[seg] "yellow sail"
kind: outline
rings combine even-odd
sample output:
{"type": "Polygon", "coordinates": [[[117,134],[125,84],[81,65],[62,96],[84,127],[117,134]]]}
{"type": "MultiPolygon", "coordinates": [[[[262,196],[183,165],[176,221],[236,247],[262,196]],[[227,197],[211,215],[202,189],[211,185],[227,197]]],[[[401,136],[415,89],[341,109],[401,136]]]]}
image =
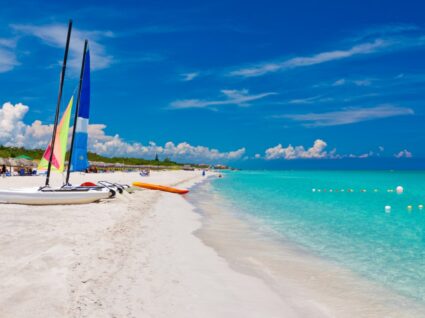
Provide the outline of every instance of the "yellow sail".
{"type": "MultiPolygon", "coordinates": [[[[70,100],[63,116],[58,126],[57,126],[54,149],[51,166],[52,171],[64,172],[65,164],[65,158],[68,140],[68,136],[70,123],[71,113],[73,102],[73,95],[70,100]]],[[[43,156],[40,161],[38,168],[40,170],[46,170],[48,167],[48,162],[50,158],[51,152],[51,142],[50,142],[43,156]]]]}

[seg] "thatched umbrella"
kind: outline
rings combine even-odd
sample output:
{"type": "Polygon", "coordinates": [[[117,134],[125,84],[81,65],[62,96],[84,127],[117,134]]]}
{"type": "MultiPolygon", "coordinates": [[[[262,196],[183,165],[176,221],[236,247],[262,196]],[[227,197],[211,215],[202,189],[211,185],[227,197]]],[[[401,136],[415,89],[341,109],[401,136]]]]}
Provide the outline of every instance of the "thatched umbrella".
{"type": "Polygon", "coordinates": [[[20,158],[14,158],[15,164],[17,166],[28,166],[28,162],[30,162],[29,160],[20,158]]]}
{"type": "Polygon", "coordinates": [[[36,166],[37,166],[37,164],[31,160],[30,160],[23,158],[7,158],[9,159],[4,159],[4,164],[9,165],[11,173],[13,167],[18,169],[19,170],[22,168],[32,168],[36,166]]]}
{"type": "Polygon", "coordinates": [[[22,166],[27,167],[32,167],[34,166],[34,162],[31,160],[25,158],[21,158],[20,160],[19,158],[19,162],[20,162],[22,166]]]}
{"type": "Polygon", "coordinates": [[[16,167],[20,166],[19,159],[13,158],[9,158],[8,161],[9,161],[9,165],[12,167],[16,167]]]}

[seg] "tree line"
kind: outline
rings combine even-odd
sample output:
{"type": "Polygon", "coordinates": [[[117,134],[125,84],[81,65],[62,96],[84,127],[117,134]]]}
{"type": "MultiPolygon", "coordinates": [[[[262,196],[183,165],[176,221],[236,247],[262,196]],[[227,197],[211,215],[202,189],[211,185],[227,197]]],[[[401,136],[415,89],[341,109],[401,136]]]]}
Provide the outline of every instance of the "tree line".
{"type": "MultiPolygon", "coordinates": [[[[167,158],[160,160],[157,154],[153,160],[140,158],[120,157],[108,157],[97,154],[98,153],[88,152],[88,157],[89,161],[95,161],[109,163],[119,163],[129,165],[149,165],[168,166],[183,165],[167,158]]],[[[42,149],[28,149],[21,147],[9,147],[0,145],[0,158],[15,158],[23,155],[30,157],[34,159],[40,159],[44,152],[42,149]]],[[[69,160],[69,154],[67,154],[66,159],[69,160]]]]}

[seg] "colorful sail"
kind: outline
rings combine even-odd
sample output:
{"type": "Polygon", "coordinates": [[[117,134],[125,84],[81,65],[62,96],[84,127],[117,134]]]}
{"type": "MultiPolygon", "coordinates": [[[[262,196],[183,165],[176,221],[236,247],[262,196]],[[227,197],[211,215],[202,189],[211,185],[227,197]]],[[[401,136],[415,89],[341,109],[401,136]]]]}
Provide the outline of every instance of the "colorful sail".
{"type": "Polygon", "coordinates": [[[82,85],[81,90],[80,103],[79,108],[76,128],[74,140],[74,146],[71,161],[71,171],[85,171],[89,166],[87,155],[88,133],[89,118],[90,104],[90,57],[89,50],[87,50],[85,57],[82,85]]]}
{"type": "MultiPolygon", "coordinates": [[[[71,113],[73,102],[73,97],[71,97],[62,119],[57,127],[55,140],[54,151],[52,158],[51,169],[60,172],[64,172],[66,150],[67,150],[68,137],[71,113]]],[[[48,167],[48,163],[50,158],[51,152],[51,142],[50,142],[39,164],[38,169],[41,170],[46,170],[48,167]]]]}

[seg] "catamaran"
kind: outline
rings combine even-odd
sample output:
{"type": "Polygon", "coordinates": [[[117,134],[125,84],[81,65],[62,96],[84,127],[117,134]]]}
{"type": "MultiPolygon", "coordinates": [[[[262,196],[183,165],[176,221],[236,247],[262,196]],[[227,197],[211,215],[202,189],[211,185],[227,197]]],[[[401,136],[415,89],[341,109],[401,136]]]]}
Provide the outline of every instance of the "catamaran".
{"type": "MultiPolygon", "coordinates": [[[[75,187],[71,185],[69,181],[71,171],[86,171],[89,167],[89,163],[87,154],[88,144],[88,133],[90,106],[90,53],[88,47],[88,41],[85,40],[79,86],[77,103],[74,118],[74,122],[71,141],[71,145],[69,154],[70,160],[67,169],[66,180],[63,188],[69,189],[75,187]]],[[[95,190],[101,188],[107,188],[114,192],[123,193],[124,190],[131,192],[129,185],[107,182],[109,181],[100,181],[97,185],[89,182],[82,185],[85,189],[90,188],[95,190]]]]}
{"type": "MultiPolygon", "coordinates": [[[[46,168],[47,170],[45,185],[43,187],[27,189],[18,189],[0,190],[0,202],[4,203],[36,205],[73,204],[81,204],[95,202],[115,195],[115,191],[108,187],[103,186],[89,187],[74,187],[69,185],[70,163],[68,167],[65,187],[55,188],[50,187],[50,175],[52,170],[63,172],[65,167],[65,158],[71,114],[73,102],[73,96],[71,99],[59,124],[59,118],[60,108],[70,40],[72,28],[72,21],[69,21],[65,51],[60,80],[60,85],[53,130],[52,138],[40,162],[39,168],[46,168]]],[[[79,106],[81,98],[82,87],[82,83],[84,75],[86,58],[88,57],[87,52],[87,41],[86,39],[84,50],[75,117],[77,119],[79,112],[79,106]]],[[[75,120],[71,148],[71,156],[77,125],[77,120],[75,120]]]]}

